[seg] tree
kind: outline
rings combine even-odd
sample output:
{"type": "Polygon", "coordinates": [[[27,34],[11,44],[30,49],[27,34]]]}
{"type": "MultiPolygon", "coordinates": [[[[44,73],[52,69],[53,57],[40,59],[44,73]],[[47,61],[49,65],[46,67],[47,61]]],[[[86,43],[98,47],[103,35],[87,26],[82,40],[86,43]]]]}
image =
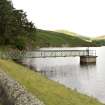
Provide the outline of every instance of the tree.
{"type": "Polygon", "coordinates": [[[10,23],[9,19],[10,20],[13,8],[13,7],[10,1],[2,0],[0,0],[0,43],[5,43],[5,39],[8,35],[7,36],[8,30],[8,24],[10,23]]]}
{"type": "Polygon", "coordinates": [[[13,45],[14,43],[14,45],[18,43],[17,41],[18,37],[19,39],[18,41],[22,43],[20,40],[22,39],[22,41],[25,36],[26,37],[30,38],[32,34],[31,33],[36,31],[34,30],[36,30],[34,25],[33,23],[28,21],[26,13],[22,10],[16,10],[13,6],[11,2],[12,1],[4,0],[0,0],[0,44],[6,45],[10,44],[8,45],[13,45]]]}

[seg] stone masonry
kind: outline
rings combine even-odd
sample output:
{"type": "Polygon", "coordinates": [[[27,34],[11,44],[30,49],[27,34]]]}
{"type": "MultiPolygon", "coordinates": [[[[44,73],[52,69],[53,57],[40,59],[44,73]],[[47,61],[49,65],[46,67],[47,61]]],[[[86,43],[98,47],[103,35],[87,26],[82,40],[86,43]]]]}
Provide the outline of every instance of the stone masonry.
{"type": "Polygon", "coordinates": [[[7,105],[44,105],[44,103],[39,100],[36,96],[34,96],[30,93],[26,91],[24,87],[20,85],[17,81],[14,80],[10,77],[4,72],[1,70],[0,71],[0,95],[5,102],[3,102],[7,105]]]}

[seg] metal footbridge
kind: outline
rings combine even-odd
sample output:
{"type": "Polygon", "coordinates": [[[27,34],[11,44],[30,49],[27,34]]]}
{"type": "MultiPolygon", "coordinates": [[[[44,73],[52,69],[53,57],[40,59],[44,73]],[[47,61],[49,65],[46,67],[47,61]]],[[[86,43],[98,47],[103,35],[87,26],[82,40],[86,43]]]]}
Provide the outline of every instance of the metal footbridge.
{"type": "Polygon", "coordinates": [[[0,52],[0,58],[9,59],[15,59],[30,58],[39,58],[54,57],[66,57],[81,56],[96,56],[96,51],[94,50],[35,50],[33,51],[14,51],[4,52],[0,52]]]}

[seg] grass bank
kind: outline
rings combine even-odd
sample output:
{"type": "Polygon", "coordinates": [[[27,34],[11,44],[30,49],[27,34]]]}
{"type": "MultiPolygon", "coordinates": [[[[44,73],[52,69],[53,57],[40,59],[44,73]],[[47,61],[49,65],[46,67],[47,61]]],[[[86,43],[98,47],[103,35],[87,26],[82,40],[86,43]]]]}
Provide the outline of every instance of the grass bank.
{"type": "Polygon", "coordinates": [[[86,46],[84,47],[89,46],[93,46],[95,45],[91,42],[85,40],[84,38],[77,36],[74,35],[74,36],[70,34],[69,35],[64,33],[57,32],[44,30],[38,29],[36,31],[36,38],[35,36],[36,40],[36,46],[41,47],[60,47],[64,46],[75,47],[79,47],[86,46]]]}
{"type": "Polygon", "coordinates": [[[9,75],[19,82],[24,86],[26,87],[26,89],[34,95],[35,95],[41,100],[46,104],[44,105],[102,105],[101,103],[96,100],[85,95],[83,95],[65,87],[64,86],[57,83],[53,81],[46,79],[48,78],[40,75],[40,74],[30,70],[27,68],[15,63],[16,62],[4,60],[0,60],[0,68],[2,69],[9,75]]]}

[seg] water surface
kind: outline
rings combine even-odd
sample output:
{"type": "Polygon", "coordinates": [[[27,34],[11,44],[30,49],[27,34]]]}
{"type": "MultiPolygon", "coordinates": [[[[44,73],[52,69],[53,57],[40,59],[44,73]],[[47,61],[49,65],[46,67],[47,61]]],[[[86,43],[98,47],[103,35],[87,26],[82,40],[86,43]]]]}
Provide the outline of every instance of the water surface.
{"type": "MultiPolygon", "coordinates": [[[[36,68],[41,74],[46,76],[50,79],[58,82],[64,85],[73,89],[75,89],[82,93],[86,94],[90,96],[92,96],[96,98],[102,102],[105,103],[105,47],[102,47],[98,48],[89,48],[92,49],[96,49],[97,53],[97,62],[95,66],[95,64],[87,65],[80,65],[80,58],[78,57],[65,57],[47,58],[38,58],[24,59],[23,62],[32,67],[36,68]]],[[[74,50],[87,49],[85,48],[61,48],[64,49],[76,49],[74,50]]],[[[53,48],[56,49],[62,49],[60,48],[53,48]]],[[[50,48],[50,49],[54,50],[51,48],[50,48]]],[[[45,51],[45,48],[44,49],[45,51]]]]}

